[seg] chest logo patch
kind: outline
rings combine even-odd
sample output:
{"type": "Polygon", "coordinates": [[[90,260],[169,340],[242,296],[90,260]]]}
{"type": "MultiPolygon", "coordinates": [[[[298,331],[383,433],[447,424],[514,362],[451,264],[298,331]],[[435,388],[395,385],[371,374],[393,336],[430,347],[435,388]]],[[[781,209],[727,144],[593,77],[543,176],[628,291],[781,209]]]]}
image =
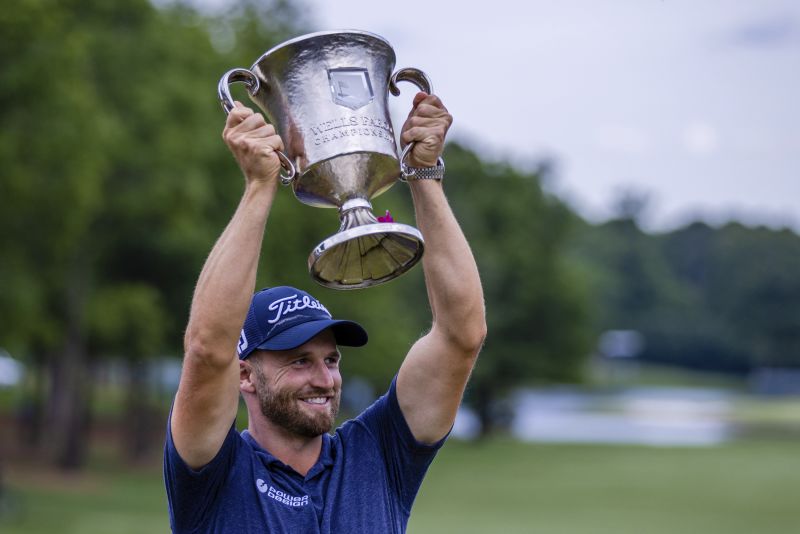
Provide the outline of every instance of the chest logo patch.
{"type": "Polygon", "coordinates": [[[309,505],[309,495],[298,496],[294,496],[279,490],[259,478],[256,480],[256,484],[258,491],[270,498],[287,506],[294,507],[301,507],[309,505]]]}

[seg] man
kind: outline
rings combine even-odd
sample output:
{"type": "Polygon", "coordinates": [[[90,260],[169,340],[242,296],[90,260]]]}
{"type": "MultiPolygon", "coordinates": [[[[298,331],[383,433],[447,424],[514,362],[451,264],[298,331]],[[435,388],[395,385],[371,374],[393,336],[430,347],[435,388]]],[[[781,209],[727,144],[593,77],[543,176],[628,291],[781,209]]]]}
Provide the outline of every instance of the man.
{"type": "MultiPolygon", "coordinates": [[[[387,393],[363,413],[330,435],[339,402],[341,385],[338,345],[364,345],[368,336],[357,323],[333,320],[326,308],[309,294],[290,287],[270,288],[253,295],[260,250],[271,205],[276,193],[280,164],[275,152],[283,149],[283,142],[261,115],[238,103],[227,118],[223,136],[247,179],[243,197],[229,224],[210,253],[197,283],[185,336],[185,356],[181,380],[170,416],[164,466],[172,531],[225,533],[264,532],[368,534],[404,532],[412,504],[427,468],[451,428],[469,376],[486,333],[483,298],[477,268],[466,241],[446,201],[440,179],[410,180],[417,224],[426,242],[423,266],[433,319],[431,330],[411,347],[387,393]],[[247,404],[249,428],[239,435],[234,426],[240,391],[247,404]]],[[[400,136],[404,144],[415,142],[409,161],[416,168],[435,167],[452,119],[438,97],[419,92],[400,136]]]]}

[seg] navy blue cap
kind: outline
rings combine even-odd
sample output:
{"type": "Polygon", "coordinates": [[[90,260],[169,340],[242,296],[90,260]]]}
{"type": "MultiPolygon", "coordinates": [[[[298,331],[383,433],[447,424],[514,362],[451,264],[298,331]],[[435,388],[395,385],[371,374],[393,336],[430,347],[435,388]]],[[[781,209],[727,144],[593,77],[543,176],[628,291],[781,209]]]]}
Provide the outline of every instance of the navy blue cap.
{"type": "Polygon", "coordinates": [[[364,346],[368,339],[366,331],[357,323],[345,320],[334,320],[328,310],[316,299],[306,292],[289,286],[279,286],[262,290],[254,294],[241,334],[237,350],[240,359],[245,359],[255,350],[288,350],[302,345],[327,328],[331,328],[337,344],[347,346],[364,346]]]}

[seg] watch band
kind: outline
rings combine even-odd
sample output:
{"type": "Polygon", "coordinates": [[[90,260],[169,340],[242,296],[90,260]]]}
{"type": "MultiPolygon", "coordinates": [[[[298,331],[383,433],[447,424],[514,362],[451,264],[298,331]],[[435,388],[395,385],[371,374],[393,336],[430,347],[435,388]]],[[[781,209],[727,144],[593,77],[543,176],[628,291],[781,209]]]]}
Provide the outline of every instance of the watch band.
{"type": "Polygon", "coordinates": [[[400,181],[428,180],[426,179],[439,181],[443,180],[445,172],[445,167],[444,160],[439,156],[436,166],[430,167],[412,167],[404,165],[401,166],[401,172],[400,181]]]}

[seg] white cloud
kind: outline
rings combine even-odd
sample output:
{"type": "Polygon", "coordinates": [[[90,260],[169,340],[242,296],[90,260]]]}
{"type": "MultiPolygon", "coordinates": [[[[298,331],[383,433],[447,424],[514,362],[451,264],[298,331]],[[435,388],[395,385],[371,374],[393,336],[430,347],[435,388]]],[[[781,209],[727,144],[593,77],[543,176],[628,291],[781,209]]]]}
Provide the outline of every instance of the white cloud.
{"type": "Polygon", "coordinates": [[[716,129],[709,123],[702,121],[694,121],[687,125],[684,131],[683,138],[684,145],[688,152],[695,155],[708,155],[713,153],[719,148],[719,137],[716,129]]]}
{"type": "Polygon", "coordinates": [[[618,124],[607,124],[599,126],[595,131],[593,137],[594,141],[599,148],[606,151],[631,154],[641,154],[647,151],[651,145],[649,137],[645,131],[640,128],[634,126],[618,124]]]}

